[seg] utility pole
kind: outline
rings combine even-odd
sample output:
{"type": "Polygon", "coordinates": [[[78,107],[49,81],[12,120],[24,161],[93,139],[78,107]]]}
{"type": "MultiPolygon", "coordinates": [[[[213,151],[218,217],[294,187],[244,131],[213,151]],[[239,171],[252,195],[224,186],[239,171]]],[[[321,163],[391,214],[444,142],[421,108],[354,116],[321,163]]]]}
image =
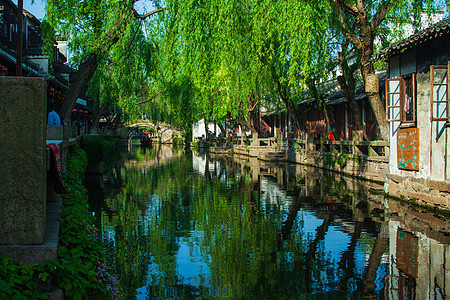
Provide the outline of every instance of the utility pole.
{"type": "Polygon", "coordinates": [[[18,0],[17,22],[17,34],[16,55],[16,76],[22,76],[22,37],[23,21],[22,23],[23,17],[23,0],[18,0]]]}

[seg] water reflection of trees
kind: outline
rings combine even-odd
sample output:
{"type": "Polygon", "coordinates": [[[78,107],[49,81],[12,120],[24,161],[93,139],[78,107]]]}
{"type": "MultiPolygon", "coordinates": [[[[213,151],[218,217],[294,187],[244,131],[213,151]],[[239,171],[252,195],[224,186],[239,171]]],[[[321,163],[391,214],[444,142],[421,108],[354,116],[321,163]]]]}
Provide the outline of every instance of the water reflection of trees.
{"type": "Polygon", "coordinates": [[[147,217],[152,214],[176,216],[182,212],[171,205],[167,205],[163,208],[156,206],[159,202],[158,198],[168,197],[168,202],[176,203],[176,192],[182,184],[180,184],[181,176],[187,175],[188,161],[172,160],[167,165],[155,163],[151,167],[146,164],[138,164],[134,163],[121,166],[120,172],[122,180],[121,192],[106,198],[108,210],[114,212],[112,218],[103,218],[103,228],[109,229],[114,232],[111,241],[115,254],[115,264],[126,292],[132,299],[136,294],[136,290],[146,284],[149,266],[155,264],[163,266],[164,270],[160,270],[166,274],[168,279],[176,275],[175,265],[171,266],[170,258],[153,255],[157,253],[165,253],[169,255],[175,253],[177,248],[176,237],[166,233],[174,232],[176,223],[165,223],[162,229],[157,224],[147,223],[147,217]]]}
{"type": "Polygon", "coordinates": [[[116,212],[111,220],[103,219],[103,225],[107,228],[114,228],[114,239],[116,255],[116,265],[130,297],[135,297],[137,289],[145,287],[148,298],[178,298],[187,299],[199,297],[242,298],[266,298],[289,299],[308,294],[320,298],[357,298],[366,294],[377,294],[373,284],[380,265],[380,258],[386,249],[385,240],[377,238],[381,222],[369,221],[371,205],[367,199],[354,198],[365,193],[359,189],[352,189],[346,181],[324,176],[314,179],[316,184],[308,185],[310,178],[303,173],[290,176],[286,170],[263,167],[256,173],[248,162],[216,160],[210,165],[208,160],[204,173],[200,176],[193,169],[191,159],[178,159],[162,166],[156,166],[145,169],[136,165],[128,165],[121,170],[122,192],[106,200],[109,210],[116,212]],[[187,243],[191,253],[199,252],[199,259],[209,270],[199,271],[195,278],[184,278],[180,273],[177,259],[180,254],[180,241],[187,243]],[[350,238],[348,246],[337,261],[324,244],[331,227],[344,226],[350,238]],[[356,253],[361,247],[363,238],[369,240],[364,251],[368,258],[365,267],[357,268],[356,253]],[[321,222],[313,232],[305,232],[305,215],[312,216],[321,222]],[[274,177],[282,185],[274,184],[271,188],[282,194],[276,202],[273,195],[267,196],[267,182],[271,182],[274,177]]]}

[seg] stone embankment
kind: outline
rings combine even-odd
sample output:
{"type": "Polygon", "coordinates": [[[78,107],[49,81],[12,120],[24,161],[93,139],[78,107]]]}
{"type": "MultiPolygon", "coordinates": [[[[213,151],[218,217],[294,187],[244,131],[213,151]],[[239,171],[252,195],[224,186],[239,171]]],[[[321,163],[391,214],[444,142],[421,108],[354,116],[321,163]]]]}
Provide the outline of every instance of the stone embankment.
{"type": "Polygon", "coordinates": [[[350,176],[381,183],[384,183],[389,170],[389,154],[388,143],[380,141],[370,142],[363,142],[358,140],[359,136],[355,134],[354,141],[337,141],[315,140],[313,135],[308,135],[306,139],[302,140],[294,140],[285,141],[275,138],[255,139],[251,140],[239,139],[234,138],[232,142],[224,143],[220,146],[210,147],[208,151],[219,154],[228,154],[243,155],[257,158],[264,161],[281,162],[287,162],[307,165],[329,170],[350,176]]]}
{"type": "Polygon", "coordinates": [[[274,162],[288,162],[310,166],[328,170],[348,176],[378,183],[384,185],[384,191],[387,196],[427,207],[444,211],[450,211],[450,182],[440,181],[410,177],[406,178],[390,174],[389,167],[389,143],[382,141],[362,141],[362,136],[355,133],[352,141],[339,141],[315,140],[313,135],[309,135],[303,140],[295,140],[283,141],[277,138],[253,139],[244,139],[230,138],[228,142],[222,142],[220,146],[209,147],[210,152],[218,154],[230,154],[242,156],[254,157],[260,160],[274,162]]]}

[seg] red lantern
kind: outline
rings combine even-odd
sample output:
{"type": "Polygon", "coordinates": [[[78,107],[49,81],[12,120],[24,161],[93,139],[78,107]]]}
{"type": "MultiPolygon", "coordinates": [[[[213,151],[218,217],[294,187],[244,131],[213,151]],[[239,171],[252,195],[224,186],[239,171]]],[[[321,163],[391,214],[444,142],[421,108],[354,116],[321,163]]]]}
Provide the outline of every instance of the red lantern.
{"type": "Polygon", "coordinates": [[[86,117],[88,116],[88,111],[83,111],[83,116],[86,117]]]}

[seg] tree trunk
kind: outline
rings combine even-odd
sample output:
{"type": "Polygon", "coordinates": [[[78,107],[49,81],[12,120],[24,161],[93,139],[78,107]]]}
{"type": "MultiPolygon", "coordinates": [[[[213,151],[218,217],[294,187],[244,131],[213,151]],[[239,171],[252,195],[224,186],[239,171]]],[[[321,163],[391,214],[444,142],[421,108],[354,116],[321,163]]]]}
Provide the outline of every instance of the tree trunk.
{"type": "Polygon", "coordinates": [[[222,131],[220,132],[223,133],[224,137],[226,135],[226,131],[223,125],[219,122],[220,123],[215,123],[220,127],[218,128],[222,131]]]}
{"type": "Polygon", "coordinates": [[[272,77],[274,81],[276,84],[276,92],[277,94],[286,106],[287,111],[291,113],[292,113],[293,123],[294,121],[294,126],[301,132],[307,132],[306,124],[305,124],[303,119],[299,111],[296,104],[292,103],[289,98],[287,94],[286,87],[281,85],[280,79],[276,76],[276,72],[274,67],[272,67],[272,77]]]}
{"type": "MultiPolygon", "coordinates": [[[[381,97],[379,92],[374,93],[367,93],[373,111],[380,131],[381,137],[383,140],[388,141],[389,139],[389,124],[387,120],[385,108],[384,108],[381,97]]],[[[372,68],[363,67],[363,77],[365,82],[369,75],[375,74],[373,66],[370,62],[372,68]]]]}
{"type": "MultiPolygon", "coordinates": [[[[331,0],[335,5],[338,19],[341,25],[347,41],[351,42],[358,52],[361,58],[360,64],[361,68],[361,73],[365,82],[368,76],[374,73],[373,63],[370,59],[373,53],[373,44],[376,33],[380,25],[386,17],[390,10],[401,2],[398,0],[388,0],[383,3],[376,12],[366,10],[370,6],[366,4],[364,0],[356,1],[355,5],[351,5],[347,2],[342,0],[331,0]],[[348,24],[347,20],[353,20],[354,24],[348,24]],[[357,29],[357,33],[353,29],[355,25],[357,29]],[[353,17],[348,18],[349,14],[353,17]]],[[[368,93],[369,101],[371,105],[383,140],[389,140],[389,125],[379,92],[374,93],[368,93]]]]}
{"type": "Polygon", "coordinates": [[[234,121],[238,123],[241,127],[242,133],[246,138],[244,127],[245,127],[251,130],[252,133],[257,133],[256,129],[254,128],[252,124],[244,120],[238,119],[236,119],[232,121],[234,121]]]}
{"type": "Polygon", "coordinates": [[[205,133],[205,139],[207,139],[208,141],[209,137],[209,120],[204,119],[205,133]]]}
{"type": "Polygon", "coordinates": [[[282,98],[283,102],[286,104],[288,111],[292,113],[292,116],[294,123],[299,131],[302,132],[307,132],[306,124],[305,124],[303,119],[299,111],[298,110],[297,106],[288,99],[286,98],[282,98]]]}
{"type": "Polygon", "coordinates": [[[362,121],[361,112],[360,108],[356,101],[355,96],[355,85],[354,78],[344,78],[344,76],[337,76],[337,80],[341,88],[341,90],[344,96],[348,101],[353,118],[355,122],[356,130],[363,130],[365,138],[367,138],[366,135],[364,125],[362,121]]]}
{"type": "Polygon", "coordinates": [[[325,107],[324,109],[324,113],[327,124],[329,124],[336,140],[340,140],[342,139],[339,128],[336,127],[334,112],[332,112],[331,108],[325,107]]]}
{"type": "Polygon", "coordinates": [[[64,124],[69,124],[72,110],[77,100],[79,95],[82,91],[85,86],[89,81],[95,72],[98,66],[98,58],[96,54],[90,54],[83,59],[79,67],[77,72],[75,73],[73,82],[70,83],[70,88],[68,92],[67,97],[61,109],[60,114],[64,120],[64,124]]]}
{"type": "MultiPolygon", "coordinates": [[[[126,20],[122,18],[122,13],[116,15],[115,26],[104,36],[99,44],[98,48],[93,51],[93,53],[87,55],[81,62],[72,82],[70,82],[70,87],[65,101],[59,113],[64,120],[65,125],[69,123],[72,110],[80,93],[92,77],[97,69],[99,61],[99,56],[101,52],[108,51],[114,45],[116,44],[123,35],[126,25],[126,20]]],[[[136,1],[132,1],[131,4],[132,12],[135,17],[139,19],[145,19],[157,13],[164,11],[165,8],[158,9],[143,15],[137,13],[133,6],[136,1]]],[[[120,5],[126,4],[128,2],[121,2],[120,5]]],[[[125,7],[121,8],[125,10],[125,7]]]]}
{"type": "MultiPolygon", "coordinates": [[[[365,26],[361,26],[361,35],[362,43],[360,44],[361,62],[361,74],[363,78],[365,86],[367,86],[366,82],[368,77],[371,75],[375,75],[375,71],[374,69],[373,62],[370,60],[373,54],[373,33],[369,24],[365,24],[365,26]]],[[[381,136],[383,140],[389,140],[389,124],[387,121],[386,112],[384,107],[382,101],[379,91],[377,92],[373,92],[367,93],[373,111],[380,131],[381,136]]]]}
{"type": "Polygon", "coordinates": [[[377,277],[377,271],[380,265],[382,256],[386,250],[389,240],[389,236],[388,227],[385,222],[381,226],[380,231],[376,239],[374,247],[368,261],[364,277],[361,288],[362,288],[362,295],[364,299],[372,299],[375,295],[375,290],[376,286],[375,281],[377,277]]]}
{"type": "Polygon", "coordinates": [[[352,112],[352,115],[355,121],[356,129],[359,130],[364,130],[363,122],[362,121],[361,112],[355,98],[355,86],[354,82],[355,81],[351,82],[352,80],[348,78],[347,79],[342,76],[337,76],[337,80],[341,88],[341,90],[345,98],[348,100],[350,108],[352,112]]]}
{"type": "Polygon", "coordinates": [[[107,104],[105,104],[103,105],[97,109],[94,109],[93,119],[92,124],[92,128],[98,128],[98,125],[101,118],[107,111],[109,109],[109,105],[107,104]]]}
{"type": "Polygon", "coordinates": [[[250,95],[248,97],[247,119],[250,126],[251,127],[246,126],[251,130],[252,133],[259,133],[258,130],[258,128],[254,125],[256,125],[254,121],[253,113],[258,106],[259,100],[255,101],[253,100],[255,97],[252,91],[250,91],[250,95]]]}

